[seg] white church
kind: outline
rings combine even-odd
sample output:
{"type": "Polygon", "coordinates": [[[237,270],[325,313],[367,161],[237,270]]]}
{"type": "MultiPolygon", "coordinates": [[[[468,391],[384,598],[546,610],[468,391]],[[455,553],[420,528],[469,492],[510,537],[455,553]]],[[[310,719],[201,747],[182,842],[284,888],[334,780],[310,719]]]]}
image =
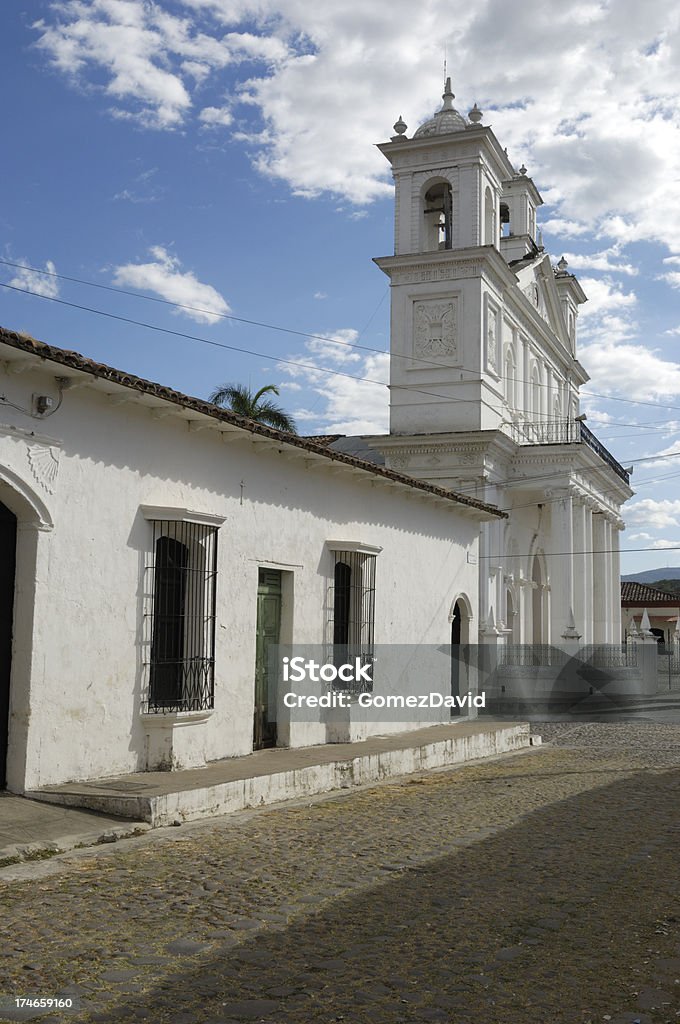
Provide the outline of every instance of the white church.
{"type": "MultiPolygon", "coordinates": [[[[579,389],[589,378],[577,357],[577,313],[586,296],[563,258],[554,268],[537,235],[536,213],[543,200],[523,165],[516,171],[476,104],[466,118],[454,108],[451,81],[447,79],[441,109],[409,136],[401,117],[394,126],[395,136],[378,147],[392,166],[395,188],[394,255],[375,260],[391,283],[390,434],[362,439],[391,469],[474,496],[507,512],[508,518],[482,524],[479,553],[479,610],[475,623],[461,605],[461,621],[453,623],[454,638],[473,643],[561,644],[565,640],[584,644],[619,643],[621,634],[619,544],[622,505],[632,494],[628,473],[590,431],[579,408],[579,389]]],[[[336,445],[349,451],[353,444],[347,438],[336,445]]]]}

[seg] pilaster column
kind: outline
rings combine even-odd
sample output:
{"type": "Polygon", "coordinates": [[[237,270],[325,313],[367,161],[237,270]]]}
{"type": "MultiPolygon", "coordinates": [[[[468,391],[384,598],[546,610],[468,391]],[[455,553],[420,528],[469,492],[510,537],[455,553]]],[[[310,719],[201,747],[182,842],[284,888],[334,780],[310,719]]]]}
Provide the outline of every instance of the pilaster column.
{"type": "Polygon", "coordinates": [[[606,615],[605,560],[604,550],[605,546],[605,520],[602,512],[596,511],[592,514],[593,560],[593,643],[601,644],[606,642],[606,615]]]}
{"type": "Polygon", "coordinates": [[[550,492],[554,501],[552,507],[551,549],[555,553],[551,559],[550,577],[554,584],[551,589],[551,604],[552,636],[555,641],[568,629],[572,621],[572,610],[574,605],[573,564],[574,559],[573,508],[573,498],[569,489],[550,492]]]}
{"type": "Polygon", "coordinates": [[[530,381],[530,352],[528,339],[524,337],[521,344],[522,350],[522,357],[521,361],[522,371],[522,376],[521,393],[523,397],[522,402],[521,411],[525,416],[529,416],[531,408],[530,381]]]}
{"type": "Polygon", "coordinates": [[[573,554],[574,588],[572,609],[574,616],[574,624],[584,638],[586,634],[585,626],[586,618],[586,511],[585,502],[583,496],[576,496],[573,500],[573,554]]]}
{"type": "Polygon", "coordinates": [[[612,574],[611,589],[611,601],[612,643],[622,643],[621,609],[620,558],[620,534],[623,524],[618,520],[614,520],[611,524],[611,570],[612,574]]]}
{"type": "Polygon", "coordinates": [[[612,536],[613,532],[610,517],[604,516],[604,541],[603,545],[604,551],[603,563],[604,583],[604,643],[613,643],[612,598],[612,551],[613,541],[612,536]]]}
{"type": "Polygon", "coordinates": [[[531,621],[532,605],[531,607],[532,595],[531,581],[520,574],[518,578],[517,592],[518,604],[517,614],[518,618],[518,628],[516,632],[516,642],[523,644],[531,643],[531,634],[528,627],[531,621]]]}
{"type": "Polygon", "coordinates": [[[593,514],[594,502],[587,498],[584,510],[584,544],[583,549],[586,553],[584,557],[584,596],[583,619],[583,644],[590,644],[594,643],[593,614],[593,581],[594,577],[593,548],[593,514]]]}

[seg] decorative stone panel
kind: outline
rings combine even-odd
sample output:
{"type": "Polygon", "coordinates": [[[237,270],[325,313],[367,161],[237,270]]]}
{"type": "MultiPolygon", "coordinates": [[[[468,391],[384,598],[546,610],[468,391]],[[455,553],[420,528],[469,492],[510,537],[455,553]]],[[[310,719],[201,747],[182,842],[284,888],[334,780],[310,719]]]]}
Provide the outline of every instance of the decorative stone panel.
{"type": "Polygon", "coordinates": [[[417,359],[443,357],[454,362],[458,357],[458,298],[443,301],[418,301],[414,303],[414,319],[413,354],[417,359]]]}

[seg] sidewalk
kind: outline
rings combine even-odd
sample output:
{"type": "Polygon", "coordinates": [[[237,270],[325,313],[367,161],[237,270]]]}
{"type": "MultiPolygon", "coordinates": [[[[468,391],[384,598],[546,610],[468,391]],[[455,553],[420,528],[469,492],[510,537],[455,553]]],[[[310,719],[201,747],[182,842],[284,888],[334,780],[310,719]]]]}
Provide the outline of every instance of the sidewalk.
{"type": "Polygon", "coordinates": [[[224,814],[233,811],[366,784],[392,777],[513,751],[530,746],[529,726],[525,723],[474,720],[375,738],[361,742],[292,749],[276,748],[258,751],[250,755],[214,762],[205,768],[173,772],[136,773],[87,782],[74,782],[27,792],[26,798],[0,793],[0,863],[45,856],[77,846],[108,842],[154,828],[224,814]]]}
{"type": "Polygon", "coordinates": [[[111,842],[147,831],[151,827],[148,823],[127,821],[121,818],[73,808],[40,804],[20,796],[0,792],[0,867],[20,861],[41,859],[79,847],[111,842]]]}

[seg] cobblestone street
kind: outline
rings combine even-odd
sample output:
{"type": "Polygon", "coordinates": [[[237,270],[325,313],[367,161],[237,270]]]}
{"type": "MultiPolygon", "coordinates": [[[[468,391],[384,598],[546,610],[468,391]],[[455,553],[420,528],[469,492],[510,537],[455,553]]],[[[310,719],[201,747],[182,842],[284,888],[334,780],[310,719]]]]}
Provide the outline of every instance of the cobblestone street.
{"type": "MultiPolygon", "coordinates": [[[[41,1015],[42,1022],[149,1021],[160,1024],[225,1024],[229,1022],[387,1024],[535,1024],[655,1023],[680,1021],[680,727],[671,725],[547,725],[535,728],[549,744],[526,753],[288,806],[244,813],[34,865],[25,865],[0,883],[4,943],[0,992],[10,997],[74,995],[82,1001],[78,1012],[41,1015]]],[[[7,1013],[6,1020],[30,1019],[7,1013]]]]}

